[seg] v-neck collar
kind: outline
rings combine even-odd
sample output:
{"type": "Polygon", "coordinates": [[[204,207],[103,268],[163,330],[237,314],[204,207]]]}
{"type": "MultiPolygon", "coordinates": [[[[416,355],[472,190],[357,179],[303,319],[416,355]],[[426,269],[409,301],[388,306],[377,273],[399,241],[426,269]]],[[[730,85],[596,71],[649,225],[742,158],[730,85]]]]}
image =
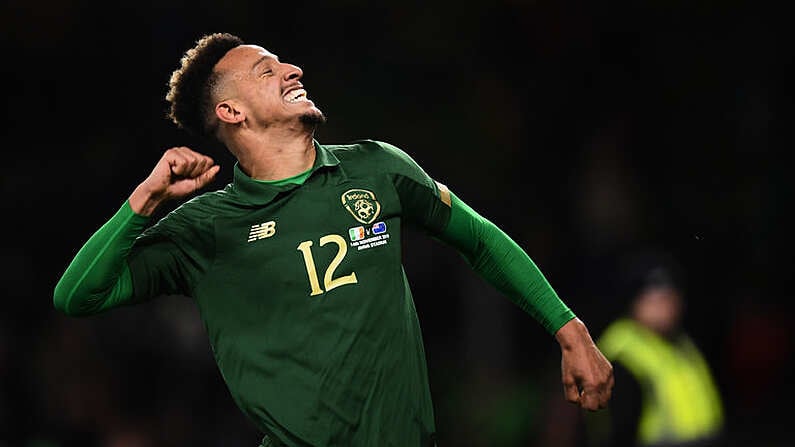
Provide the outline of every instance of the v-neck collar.
{"type": "MultiPolygon", "coordinates": [[[[239,162],[235,162],[232,189],[236,193],[247,202],[258,205],[264,205],[272,201],[278,194],[302,186],[298,184],[275,185],[254,180],[240,169],[239,162]]],[[[310,174],[306,181],[310,181],[311,177],[315,175],[320,168],[327,167],[334,167],[339,165],[339,159],[329,150],[314,140],[313,141],[316,153],[315,161],[310,174]]]]}

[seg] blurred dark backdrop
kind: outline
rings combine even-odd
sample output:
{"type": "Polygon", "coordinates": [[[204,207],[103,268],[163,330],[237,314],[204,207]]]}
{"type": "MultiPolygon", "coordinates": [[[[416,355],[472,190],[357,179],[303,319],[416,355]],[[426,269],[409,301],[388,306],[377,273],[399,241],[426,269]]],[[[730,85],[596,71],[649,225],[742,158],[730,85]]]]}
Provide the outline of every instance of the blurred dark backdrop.
{"type": "MultiPolygon", "coordinates": [[[[51,303],[53,286],[83,241],[119,207],[168,146],[190,145],[215,157],[223,166],[216,188],[230,181],[233,161],[221,148],[198,145],[164,118],[166,82],[182,53],[206,32],[226,31],[263,46],[304,69],[308,92],[330,120],[315,136],[323,143],[341,143],[360,138],[382,139],[407,150],[432,175],[515,238],[595,336],[623,309],[618,267],[626,255],[651,246],[676,256],[686,273],[686,327],[705,352],[721,388],[729,422],[729,445],[786,445],[793,369],[791,174],[795,110],[790,16],[765,2],[517,0],[483,2],[405,1],[379,5],[360,0],[269,2],[151,1],[145,2],[7,1],[0,6],[4,106],[2,188],[5,243],[1,254],[3,303],[0,313],[0,446],[256,446],[259,435],[235,408],[217,372],[192,302],[178,295],[80,320],[56,314],[51,303]]],[[[478,279],[454,252],[419,234],[405,234],[405,261],[425,335],[440,446],[582,445],[571,425],[578,412],[562,400],[557,344],[538,324],[478,279]]]]}

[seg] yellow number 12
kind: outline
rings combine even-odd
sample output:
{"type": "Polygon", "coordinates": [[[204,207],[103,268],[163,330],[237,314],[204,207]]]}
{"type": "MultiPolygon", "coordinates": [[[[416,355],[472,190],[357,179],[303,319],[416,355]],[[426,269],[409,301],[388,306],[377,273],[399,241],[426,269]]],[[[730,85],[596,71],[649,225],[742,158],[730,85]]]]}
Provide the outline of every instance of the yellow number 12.
{"type": "MultiPolygon", "coordinates": [[[[332,234],[321,237],[319,241],[321,247],[331,242],[338,246],[338,252],[327,268],[324,275],[324,281],[325,291],[329,291],[340,286],[350,284],[354,284],[358,282],[355,271],[348,275],[337,278],[333,278],[334,272],[344,258],[347,252],[347,245],[345,239],[336,234],[332,234]]],[[[312,241],[305,241],[298,245],[297,250],[302,253],[310,284],[311,290],[310,296],[314,296],[324,293],[323,289],[321,289],[313,256],[311,251],[312,241]]]]}

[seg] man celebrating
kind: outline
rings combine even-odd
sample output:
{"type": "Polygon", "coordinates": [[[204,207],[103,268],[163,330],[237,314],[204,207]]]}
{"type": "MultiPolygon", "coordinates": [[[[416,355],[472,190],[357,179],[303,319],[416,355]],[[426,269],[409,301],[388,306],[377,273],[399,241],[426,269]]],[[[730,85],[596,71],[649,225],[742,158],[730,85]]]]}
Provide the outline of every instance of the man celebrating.
{"type": "Polygon", "coordinates": [[[192,194],[212,181],[219,169],[212,159],[185,147],[170,148],[114,215],[80,249],[55,288],[54,305],[68,315],[88,315],[166,294],[183,294],[196,300],[218,367],[237,405],[265,434],[263,445],[308,446],[433,446],[435,427],[421,332],[411,293],[401,263],[401,227],[413,224],[462,253],[474,270],[554,334],[562,349],[562,376],[566,399],[592,411],[606,406],[613,386],[612,367],[594,344],[584,324],[562,302],[526,253],[507,235],[426,174],[407,153],[387,143],[365,140],[346,145],[323,145],[314,140],[314,129],[326,119],[306,94],[300,68],[280,61],[277,56],[225,32],[203,36],[183,57],[169,84],[170,119],[188,132],[217,139],[235,156],[234,179],[227,187],[191,198],[148,229],[149,217],[164,202],[192,194]]]}

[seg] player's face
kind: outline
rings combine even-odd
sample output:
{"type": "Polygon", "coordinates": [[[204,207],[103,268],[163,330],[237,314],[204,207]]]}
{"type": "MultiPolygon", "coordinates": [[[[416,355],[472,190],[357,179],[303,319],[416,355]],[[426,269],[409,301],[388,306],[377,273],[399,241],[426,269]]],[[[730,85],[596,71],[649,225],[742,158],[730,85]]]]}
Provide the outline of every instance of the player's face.
{"type": "Polygon", "coordinates": [[[279,61],[278,57],[261,47],[250,45],[242,45],[229,51],[217,65],[217,70],[227,70],[232,86],[231,95],[240,102],[246,110],[247,117],[253,124],[267,127],[281,123],[320,123],[324,121],[323,114],[308,97],[306,90],[300,81],[304,72],[297,66],[279,61]]]}

